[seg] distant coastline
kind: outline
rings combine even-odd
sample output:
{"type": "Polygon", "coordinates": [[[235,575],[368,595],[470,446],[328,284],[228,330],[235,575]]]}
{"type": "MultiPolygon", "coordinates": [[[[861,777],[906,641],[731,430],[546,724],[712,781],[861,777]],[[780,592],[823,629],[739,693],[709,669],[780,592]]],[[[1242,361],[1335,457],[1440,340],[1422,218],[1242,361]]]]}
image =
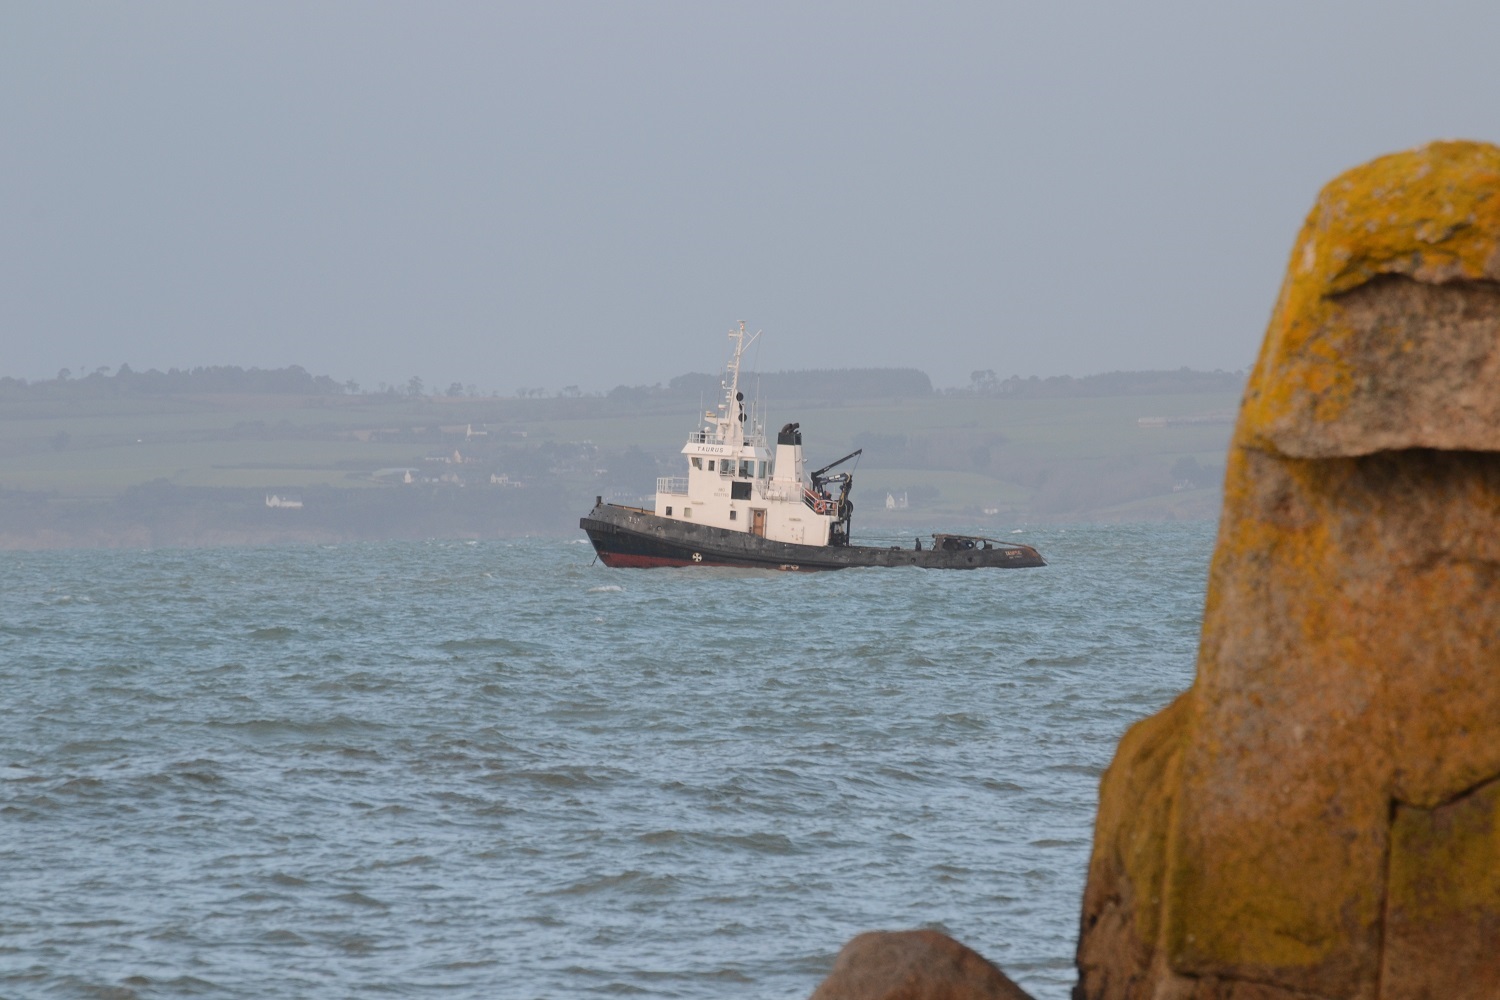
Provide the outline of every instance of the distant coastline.
{"type": "MultiPolygon", "coordinates": [[[[510,397],[472,395],[457,383],[435,396],[414,380],[403,389],[372,392],[294,367],[269,371],[228,367],[137,372],[124,366],[117,372],[30,382],[0,377],[0,549],[193,547],[211,545],[318,544],[412,538],[487,538],[571,534],[595,496],[635,503],[650,495],[657,477],[677,462],[675,439],[691,428],[715,376],[689,374],[651,386],[617,387],[606,394],[522,389],[510,397]]],[[[1103,522],[1215,518],[1224,452],[1244,373],[1148,372],[1024,379],[976,371],[968,386],[938,390],[916,369],[845,369],[752,375],[762,418],[814,425],[832,456],[863,447],[855,489],[855,530],[887,528],[918,531],[938,522],[999,531],[1017,523],[1103,522]]]]}

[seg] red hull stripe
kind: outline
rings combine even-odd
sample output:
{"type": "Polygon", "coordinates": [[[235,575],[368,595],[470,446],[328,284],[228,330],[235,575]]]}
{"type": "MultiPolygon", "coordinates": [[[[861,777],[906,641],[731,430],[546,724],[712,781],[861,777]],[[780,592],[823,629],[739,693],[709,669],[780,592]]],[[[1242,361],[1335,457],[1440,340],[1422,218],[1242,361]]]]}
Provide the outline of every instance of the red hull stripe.
{"type": "Polygon", "coordinates": [[[697,565],[712,565],[708,563],[695,563],[689,560],[650,555],[600,552],[598,557],[608,567],[621,568],[679,567],[697,565]]]}
{"type": "Polygon", "coordinates": [[[599,552],[599,558],[607,567],[614,568],[698,567],[773,569],[799,571],[806,571],[804,567],[791,565],[774,566],[766,565],[748,565],[733,563],[716,562],[705,558],[700,562],[684,559],[651,555],[599,552]]]}

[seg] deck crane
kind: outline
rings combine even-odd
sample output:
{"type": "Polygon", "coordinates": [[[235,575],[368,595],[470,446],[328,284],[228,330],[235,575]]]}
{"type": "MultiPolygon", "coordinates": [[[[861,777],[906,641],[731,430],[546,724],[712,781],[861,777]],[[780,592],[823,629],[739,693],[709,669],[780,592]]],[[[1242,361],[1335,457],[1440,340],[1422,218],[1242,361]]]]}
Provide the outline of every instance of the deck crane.
{"type": "Polygon", "coordinates": [[[862,447],[811,473],[812,492],[829,500],[825,487],[829,484],[838,483],[840,487],[835,509],[837,520],[830,528],[830,544],[843,545],[848,543],[853,504],[849,497],[852,486],[852,471],[828,475],[829,471],[862,454],[862,447]]]}

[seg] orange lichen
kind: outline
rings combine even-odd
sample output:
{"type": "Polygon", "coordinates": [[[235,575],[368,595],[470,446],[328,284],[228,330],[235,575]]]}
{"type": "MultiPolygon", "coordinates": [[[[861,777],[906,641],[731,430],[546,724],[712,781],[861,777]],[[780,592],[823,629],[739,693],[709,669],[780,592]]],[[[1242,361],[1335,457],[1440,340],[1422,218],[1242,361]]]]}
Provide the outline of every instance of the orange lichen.
{"type": "MultiPolygon", "coordinates": [[[[1338,421],[1361,386],[1361,373],[1349,364],[1347,348],[1352,332],[1339,318],[1338,297],[1383,275],[1399,275],[1428,284],[1460,280],[1500,280],[1500,148],[1476,142],[1441,142],[1380,158],[1341,175],[1325,187],[1299,234],[1260,357],[1248,386],[1237,434],[1237,444],[1286,451],[1276,432],[1310,419],[1314,424],[1338,421]]],[[[1309,454],[1293,445],[1292,454],[1309,454]]]]}
{"type": "MultiPolygon", "coordinates": [[[[1132,902],[1138,909],[1135,947],[1148,947],[1156,944],[1171,811],[1171,790],[1178,782],[1178,766],[1190,720],[1191,702],[1184,694],[1163,711],[1134,725],[1122,738],[1113,768],[1121,778],[1104,786],[1099,807],[1099,828],[1120,831],[1120,839],[1096,844],[1092,867],[1109,870],[1111,884],[1122,875],[1132,894],[1132,902]]],[[[1097,910],[1096,918],[1116,900],[1085,900],[1085,908],[1097,910]]]]}
{"type": "Polygon", "coordinates": [[[1473,143],[1436,143],[1350,171],[1327,186],[1300,233],[1228,457],[1223,520],[1211,570],[1196,681],[1172,706],[1128,732],[1103,783],[1079,953],[1081,998],[1500,996],[1500,846],[1500,672],[1500,538],[1492,529],[1500,510],[1500,148],[1473,143]]]}
{"type": "Polygon", "coordinates": [[[1398,804],[1392,829],[1382,979],[1389,996],[1494,996],[1500,989],[1500,951],[1494,946],[1500,931],[1500,783],[1491,782],[1435,809],[1422,809],[1398,804]],[[1430,960],[1435,954],[1443,957],[1438,964],[1430,960]]]}

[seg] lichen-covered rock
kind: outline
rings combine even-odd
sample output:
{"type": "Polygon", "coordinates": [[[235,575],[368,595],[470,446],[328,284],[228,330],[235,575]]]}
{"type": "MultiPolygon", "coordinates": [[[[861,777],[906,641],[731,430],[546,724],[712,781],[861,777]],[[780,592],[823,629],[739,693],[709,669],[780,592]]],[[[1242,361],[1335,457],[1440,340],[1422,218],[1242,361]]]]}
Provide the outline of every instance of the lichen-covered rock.
{"type": "Polygon", "coordinates": [[[1104,780],[1078,953],[1080,998],[1365,999],[1500,997],[1500,530],[1500,148],[1453,141],[1385,157],[1341,176],[1325,188],[1300,234],[1232,444],[1195,683],[1175,704],[1127,734],[1104,780]]]}
{"type": "Polygon", "coordinates": [[[840,951],[829,977],[814,991],[811,1000],[1030,1000],[1029,996],[982,956],[949,937],[933,930],[893,932],[869,932],[856,936],[840,951]]]}

